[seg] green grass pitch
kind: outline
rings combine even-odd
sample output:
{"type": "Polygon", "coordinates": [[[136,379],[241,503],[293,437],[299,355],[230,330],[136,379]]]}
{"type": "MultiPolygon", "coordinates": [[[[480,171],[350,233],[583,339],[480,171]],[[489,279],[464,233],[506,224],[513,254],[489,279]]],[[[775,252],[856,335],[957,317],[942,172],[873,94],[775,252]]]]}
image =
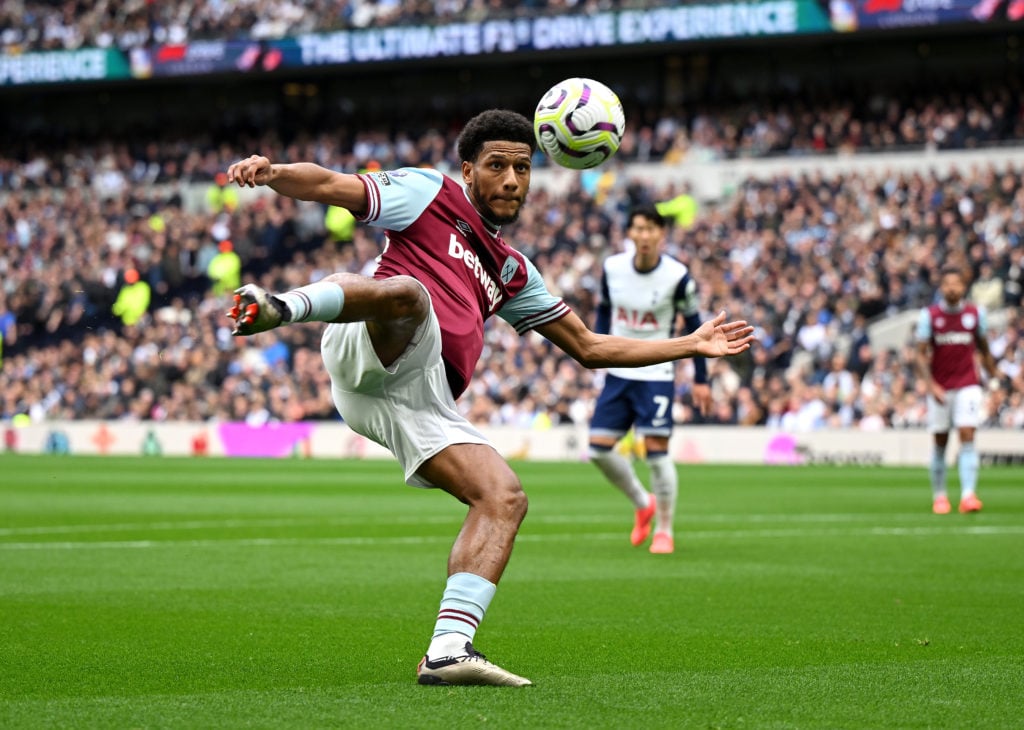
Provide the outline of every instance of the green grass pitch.
{"type": "Polygon", "coordinates": [[[1024,469],[983,468],[979,491],[986,509],[978,515],[932,516],[925,469],[682,466],[676,555],[659,557],[628,545],[632,508],[589,464],[516,464],[532,503],[508,570],[476,641],[489,657],[536,682],[531,688],[434,688],[415,685],[414,668],[429,638],[445,578],[445,559],[465,509],[444,493],[405,487],[394,462],[1,456],[0,461],[0,728],[466,728],[1024,728],[1024,469]]]}

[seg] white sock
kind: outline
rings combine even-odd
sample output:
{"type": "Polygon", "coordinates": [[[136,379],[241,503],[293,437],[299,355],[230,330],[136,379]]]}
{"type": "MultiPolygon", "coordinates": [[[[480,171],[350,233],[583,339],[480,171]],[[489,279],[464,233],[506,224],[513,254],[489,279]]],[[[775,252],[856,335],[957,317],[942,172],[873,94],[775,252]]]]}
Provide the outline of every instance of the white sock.
{"type": "Polygon", "coordinates": [[[650,503],[650,495],[638,479],[632,465],[622,456],[612,449],[607,449],[591,446],[590,451],[591,460],[602,472],[610,482],[621,490],[631,501],[637,509],[646,509],[650,503]]]}
{"type": "Polygon", "coordinates": [[[322,281],[299,288],[276,296],[285,304],[288,312],[287,322],[298,322],[313,321],[330,322],[337,318],[343,308],[345,298],[344,291],[341,286],[331,282],[322,281]]]}
{"type": "Polygon", "coordinates": [[[426,655],[429,659],[436,660],[445,657],[457,657],[467,654],[465,647],[467,643],[471,643],[471,637],[459,632],[449,632],[433,638],[432,639],[427,650],[426,655]]]}
{"type": "Polygon", "coordinates": [[[442,599],[432,639],[427,652],[427,657],[454,656],[464,653],[465,642],[471,642],[496,591],[496,585],[478,575],[463,572],[454,574],[449,577],[442,599]]]}
{"type": "Polygon", "coordinates": [[[933,445],[930,467],[930,478],[933,497],[933,500],[946,495],[947,491],[946,484],[945,448],[941,448],[937,445],[933,445]]]}
{"type": "Polygon", "coordinates": [[[651,471],[651,486],[657,503],[655,532],[662,532],[672,535],[673,531],[674,517],[678,491],[678,474],[674,463],[667,453],[655,454],[648,454],[647,461],[651,471]]]}
{"type": "Polygon", "coordinates": [[[974,494],[977,486],[980,459],[974,443],[969,441],[961,444],[958,460],[958,467],[961,484],[961,499],[974,494]]]}

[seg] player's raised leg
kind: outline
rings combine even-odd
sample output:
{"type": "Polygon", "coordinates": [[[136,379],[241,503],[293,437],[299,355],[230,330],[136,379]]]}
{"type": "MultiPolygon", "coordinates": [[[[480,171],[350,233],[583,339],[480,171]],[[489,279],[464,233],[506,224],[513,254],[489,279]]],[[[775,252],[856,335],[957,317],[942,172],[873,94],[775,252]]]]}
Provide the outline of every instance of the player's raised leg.
{"type": "Polygon", "coordinates": [[[250,335],[290,323],[314,321],[325,322],[352,322],[365,321],[378,358],[386,366],[393,362],[407,347],[416,329],[425,319],[430,305],[428,296],[422,285],[411,277],[397,276],[378,280],[350,273],[336,273],[309,285],[279,294],[271,294],[255,284],[247,284],[235,292],[233,308],[227,313],[236,323],[233,335],[250,335]]]}
{"type": "Polygon", "coordinates": [[[433,636],[426,653],[417,669],[418,683],[430,685],[478,685],[527,686],[531,681],[512,673],[489,661],[473,647],[475,633],[484,617],[511,554],[517,532],[527,510],[527,499],[518,478],[506,462],[488,445],[466,443],[449,446],[423,464],[416,474],[450,493],[469,507],[466,518],[449,556],[447,585],[443,594],[433,636]]]}

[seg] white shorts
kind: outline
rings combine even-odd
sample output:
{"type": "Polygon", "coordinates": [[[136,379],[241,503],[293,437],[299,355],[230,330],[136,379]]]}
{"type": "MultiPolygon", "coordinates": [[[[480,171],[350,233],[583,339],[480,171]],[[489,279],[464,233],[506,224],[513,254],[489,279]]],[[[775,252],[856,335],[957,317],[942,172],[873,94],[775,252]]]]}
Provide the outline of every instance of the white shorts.
{"type": "Polygon", "coordinates": [[[334,323],[327,326],[322,339],[321,353],[332,382],[332,395],[337,409],[352,430],[388,448],[403,467],[406,482],[411,486],[428,487],[434,486],[415,473],[426,460],[452,444],[465,443],[489,444],[489,440],[458,413],[448,384],[441,355],[441,332],[436,315],[431,306],[427,319],[420,325],[404,353],[386,369],[374,351],[365,323],[334,323]]]}
{"type": "Polygon", "coordinates": [[[980,385],[974,385],[946,391],[945,403],[939,404],[932,395],[928,395],[928,425],[930,433],[948,433],[953,427],[962,428],[966,427],[977,428],[983,420],[983,391],[980,385]]]}

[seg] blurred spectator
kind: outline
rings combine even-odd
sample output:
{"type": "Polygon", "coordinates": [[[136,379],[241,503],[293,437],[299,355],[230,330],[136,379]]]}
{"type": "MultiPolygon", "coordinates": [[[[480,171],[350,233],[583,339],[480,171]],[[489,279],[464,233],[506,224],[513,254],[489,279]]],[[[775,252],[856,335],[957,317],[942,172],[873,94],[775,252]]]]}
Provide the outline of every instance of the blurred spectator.
{"type": "Polygon", "coordinates": [[[976,279],[970,287],[968,296],[976,304],[989,310],[1002,308],[1004,301],[1004,282],[995,273],[991,263],[985,261],[980,264],[980,269],[976,279]]]}
{"type": "Polygon", "coordinates": [[[352,243],[355,234],[356,220],[352,213],[346,209],[336,206],[328,206],[324,219],[324,225],[332,241],[341,244],[347,244],[352,243]]]}
{"type": "Polygon", "coordinates": [[[239,201],[237,187],[228,185],[227,176],[225,172],[219,172],[215,175],[214,182],[209,185],[206,192],[206,201],[209,212],[216,214],[223,212],[232,213],[237,209],[239,201]]]}
{"type": "MultiPolygon", "coordinates": [[[[210,294],[207,266],[218,257],[218,241],[231,240],[244,278],[280,291],[335,270],[371,274],[384,239],[375,231],[355,226],[351,245],[335,246],[323,210],[278,197],[247,199],[233,210],[208,211],[201,195],[220,167],[219,154],[233,160],[242,150],[179,140],[141,147],[110,141],[16,159],[0,157],[0,312],[6,349],[0,379],[0,418],[24,412],[36,418],[244,419],[249,396],[260,391],[262,417],[287,420],[336,417],[317,357],[319,329],[302,329],[250,351],[233,341],[223,316],[227,295],[210,294]],[[121,272],[131,268],[152,288],[152,328],[119,330],[111,315],[121,272]],[[142,185],[159,171],[177,166],[182,178],[142,185]],[[198,189],[195,209],[184,202],[198,189]]],[[[773,428],[920,427],[922,394],[918,392],[903,349],[874,348],[866,335],[869,320],[929,303],[939,260],[959,256],[1010,307],[1020,306],[1024,243],[1024,169],[981,164],[967,170],[790,176],[738,181],[734,195],[703,203],[690,227],[674,226],[667,245],[704,283],[702,311],[724,310],[758,324],[759,343],[745,358],[716,363],[710,374],[717,399],[728,403],[707,422],[766,423],[773,428]]],[[[601,257],[623,246],[618,223],[632,200],[671,200],[679,189],[655,189],[631,176],[627,165],[612,165],[598,176],[584,176],[556,191],[533,190],[530,207],[509,233],[585,321],[592,321],[601,257]]],[[[590,407],[603,375],[581,370],[542,338],[516,338],[499,322],[488,324],[480,374],[458,405],[478,423],[566,422],[590,407]]],[[[1024,418],[1022,320],[1010,312],[990,333],[1007,385],[989,395],[989,424],[1013,424],[1024,418]]],[[[340,168],[356,169],[364,163],[323,136],[282,148],[282,158],[309,157],[340,168]]],[[[448,152],[443,132],[404,139],[425,144],[422,161],[443,163],[448,152]]],[[[401,135],[381,136],[373,153],[398,161],[401,135]]],[[[686,414],[693,369],[679,364],[680,414],[686,414]]],[[[720,118],[708,114],[701,123],[723,129],[720,118]]],[[[761,147],[776,148],[763,127],[761,147]]]]}
{"type": "Polygon", "coordinates": [[[672,220],[675,226],[682,229],[687,229],[691,227],[696,219],[698,210],[698,205],[688,186],[684,186],[683,191],[665,201],[656,203],[656,209],[663,216],[672,220]]]}
{"type": "Polygon", "coordinates": [[[130,326],[139,322],[148,310],[151,298],[151,290],[148,283],[140,279],[138,270],[131,268],[124,272],[124,282],[112,307],[113,314],[120,318],[124,325],[130,326]]]}
{"type": "Polygon", "coordinates": [[[218,244],[218,252],[210,261],[206,268],[207,275],[211,282],[211,294],[216,297],[230,294],[240,287],[242,263],[240,258],[234,250],[232,241],[225,239],[218,244]]]}
{"type": "Polygon", "coordinates": [[[5,346],[9,348],[15,344],[17,339],[17,323],[15,315],[6,307],[5,296],[3,290],[0,290],[0,368],[2,368],[4,351],[5,346]]]}

